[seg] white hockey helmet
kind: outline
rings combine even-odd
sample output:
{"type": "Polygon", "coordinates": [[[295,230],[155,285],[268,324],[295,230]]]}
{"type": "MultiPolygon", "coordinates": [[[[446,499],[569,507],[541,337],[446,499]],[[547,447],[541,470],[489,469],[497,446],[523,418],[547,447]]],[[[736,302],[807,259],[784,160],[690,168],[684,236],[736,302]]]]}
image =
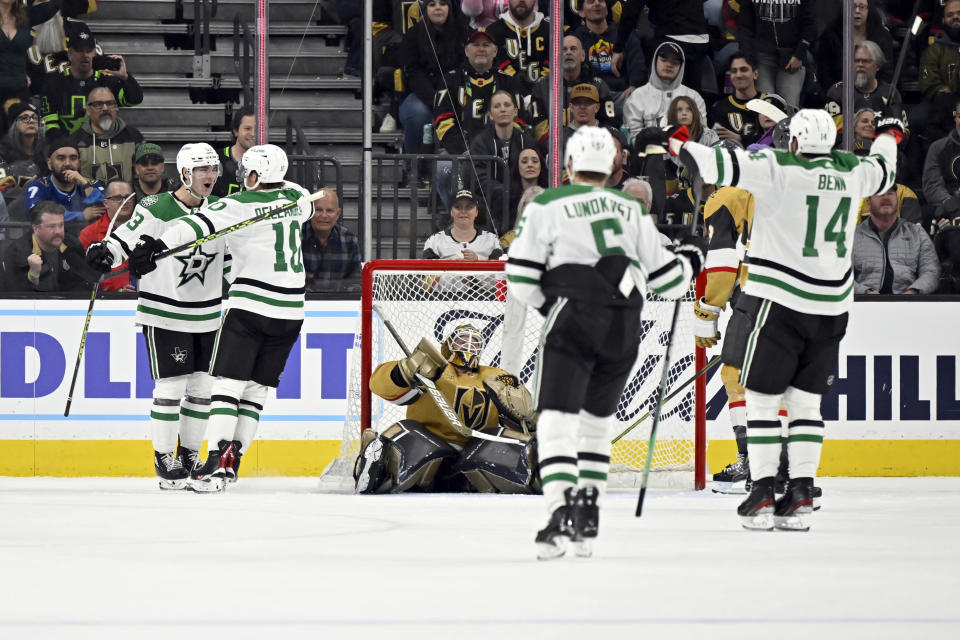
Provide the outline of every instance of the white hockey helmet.
{"type": "Polygon", "coordinates": [[[610,175],[617,149],[612,136],[605,128],[590,126],[580,126],[569,139],[566,144],[564,163],[568,171],[572,173],[586,171],[610,175]]]}
{"type": "Polygon", "coordinates": [[[837,130],[833,118],[823,109],[802,109],[792,116],[789,125],[790,142],[797,141],[796,153],[811,154],[829,154],[836,143],[837,130]]]}
{"type": "Polygon", "coordinates": [[[241,183],[246,189],[255,188],[260,184],[282,183],[288,168],[288,160],[285,152],[280,147],[270,144],[252,146],[244,153],[239,164],[238,173],[241,183]],[[253,172],[257,172],[257,181],[252,187],[246,185],[246,178],[253,172]]]}
{"type": "Polygon", "coordinates": [[[177,155],[176,159],[178,174],[183,185],[190,189],[193,181],[193,168],[208,166],[216,166],[218,179],[222,174],[222,166],[215,150],[208,143],[189,143],[182,146],[177,155]],[[184,178],[184,169],[188,171],[184,178]]]}

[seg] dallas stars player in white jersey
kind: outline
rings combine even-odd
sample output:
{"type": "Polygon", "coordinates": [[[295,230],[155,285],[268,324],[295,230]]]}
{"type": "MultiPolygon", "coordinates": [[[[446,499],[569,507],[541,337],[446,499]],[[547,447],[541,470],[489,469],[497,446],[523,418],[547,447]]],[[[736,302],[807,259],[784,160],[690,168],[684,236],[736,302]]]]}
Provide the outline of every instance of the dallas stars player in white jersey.
{"type": "MultiPolygon", "coordinates": [[[[161,489],[185,489],[190,470],[196,465],[210,406],[211,377],[207,373],[220,320],[223,275],[230,272],[230,257],[224,241],[220,240],[174,255],[159,269],[140,279],[136,323],[142,326],[154,380],[153,402],[150,414],[155,466],[161,489]]],[[[87,251],[88,263],[103,272],[123,263],[143,236],[157,236],[179,219],[197,211],[199,207],[217,199],[209,195],[222,170],[217,154],[209,144],[185,144],[177,154],[177,165],[182,185],[176,191],[147,196],[140,201],[129,221],[115,229],[103,242],[92,244],[87,251]]],[[[201,223],[212,229],[212,221],[206,219],[201,223]]]]}
{"type": "Polygon", "coordinates": [[[289,164],[286,155],[278,146],[267,144],[252,147],[245,152],[238,169],[245,190],[226,197],[177,222],[156,239],[146,237],[131,255],[131,265],[146,271],[156,267],[156,256],[170,247],[194,241],[208,234],[293,202],[299,202],[298,206],[232,233],[228,237],[233,263],[232,281],[222,323],[216,339],[210,372],[214,377],[207,437],[210,449],[205,463],[193,473],[193,488],[198,491],[220,491],[227,481],[235,481],[241,455],[253,440],[269,387],[276,388],[291,348],[299,336],[304,316],[305,278],[301,249],[301,226],[313,215],[313,205],[308,192],[298,185],[283,180],[289,164]]]}
{"type": "Polygon", "coordinates": [[[603,188],[616,154],[615,142],[605,129],[587,126],[579,128],[567,143],[565,163],[573,184],[545,191],[524,209],[505,269],[511,294],[546,315],[534,392],[541,413],[537,427],[541,481],[550,517],[547,526],[536,535],[539,558],[546,559],[563,556],[571,539],[579,556],[589,556],[597,531],[600,500],[605,490],[610,457],[610,440],[614,414],[628,376],[637,358],[641,330],[640,313],[647,287],[663,297],[682,297],[701,266],[706,247],[702,238],[690,236],[672,250],[661,245],[660,236],[650,216],[636,200],[616,190],[603,188]]]}
{"type": "Polygon", "coordinates": [[[812,512],[812,487],[819,463],[824,431],[820,403],[833,379],[853,297],[851,256],[857,208],[864,197],[887,191],[895,182],[896,147],[903,134],[902,123],[892,118],[881,121],[868,158],[832,150],[837,135],[833,120],[824,110],[800,110],[789,122],[790,151],[766,150],[755,153],[710,148],[691,142],[669,141],[670,151],[696,166],[705,182],[739,187],[754,194],[755,214],[747,259],[748,277],[736,309],[756,307],[756,317],[748,339],[740,380],[746,389],[748,458],[754,488],[737,510],[744,527],[750,529],[808,530],[807,515],[812,512]],[[774,481],[780,454],[780,423],[777,415],[782,401],[789,415],[788,433],[789,479],[785,495],[774,502],[774,481]]]}

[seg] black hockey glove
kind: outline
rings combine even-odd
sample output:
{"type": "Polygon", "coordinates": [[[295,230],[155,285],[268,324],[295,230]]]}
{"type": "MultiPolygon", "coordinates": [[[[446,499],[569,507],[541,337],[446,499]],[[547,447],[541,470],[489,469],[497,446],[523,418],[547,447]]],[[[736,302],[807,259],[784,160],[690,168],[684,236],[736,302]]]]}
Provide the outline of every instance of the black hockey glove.
{"type": "Polygon", "coordinates": [[[678,245],[673,248],[673,253],[686,257],[690,263],[693,270],[693,276],[696,277],[699,273],[705,261],[705,257],[707,250],[706,240],[700,235],[694,233],[686,232],[680,237],[678,245]]]}
{"type": "Polygon", "coordinates": [[[142,236],[140,240],[129,256],[129,263],[130,273],[138,278],[151,272],[156,269],[156,259],[159,254],[169,249],[161,240],[153,238],[149,236],[142,236]]]}
{"type": "Polygon", "coordinates": [[[86,254],[86,263],[93,269],[100,273],[106,273],[112,270],[113,257],[109,249],[104,242],[94,242],[88,248],[86,254]]]}
{"type": "Polygon", "coordinates": [[[893,135],[898,145],[899,145],[905,135],[905,128],[903,122],[897,118],[890,117],[877,119],[875,126],[875,137],[887,133],[893,135]]]}

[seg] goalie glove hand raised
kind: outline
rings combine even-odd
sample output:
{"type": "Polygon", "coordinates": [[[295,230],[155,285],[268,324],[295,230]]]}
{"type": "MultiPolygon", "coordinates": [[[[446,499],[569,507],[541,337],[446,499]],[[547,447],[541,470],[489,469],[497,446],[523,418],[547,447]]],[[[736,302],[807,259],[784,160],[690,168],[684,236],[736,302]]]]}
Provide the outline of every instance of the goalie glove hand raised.
{"type": "Polygon", "coordinates": [[[531,395],[524,385],[522,385],[516,376],[507,373],[503,373],[483,379],[483,384],[498,411],[501,425],[510,428],[527,433],[535,428],[536,415],[533,410],[533,400],[531,395]]]}
{"type": "Polygon", "coordinates": [[[411,387],[417,386],[417,373],[432,381],[438,380],[447,364],[437,348],[426,338],[422,338],[411,354],[397,363],[398,369],[403,380],[411,387]]]}
{"type": "Polygon", "coordinates": [[[696,345],[702,348],[706,348],[715,346],[720,338],[720,334],[717,327],[718,319],[722,309],[719,307],[707,304],[704,298],[700,298],[694,305],[694,309],[695,319],[693,327],[696,345]]]}

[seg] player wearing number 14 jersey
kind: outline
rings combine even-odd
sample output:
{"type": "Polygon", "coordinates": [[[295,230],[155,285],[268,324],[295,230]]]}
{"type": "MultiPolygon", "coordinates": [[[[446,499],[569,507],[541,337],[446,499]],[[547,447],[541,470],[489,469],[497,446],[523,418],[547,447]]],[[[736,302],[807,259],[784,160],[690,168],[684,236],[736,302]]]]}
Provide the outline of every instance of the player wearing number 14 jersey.
{"type": "Polygon", "coordinates": [[[837,134],[832,118],[824,110],[800,110],[789,122],[790,151],[768,149],[754,154],[670,140],[670,147],[688,166],[694,162],[705,182],[739,187],[754,194],[755,214],[747,259],[748,277],[737,307],[757,312],[747,341],[740,381],[746,389],[748,459],[754,488],[737,510],[745,529],[808,530],[807,515],[813,511],[811,491],[819,462],[824,432],[819,402],[832,383],[853,297],[852,244],[860,199],[886,191],[895,183],[896,147],[903,134],[902,124],[894,118],[880,121],[870,155],[864,158],[832,149],[837,134]],[[789,480],[785,495],[774,502],[774,478],[778,467],[781,429],[778,414],[782,399],[789,415],[788,434],[789,480]]]}

